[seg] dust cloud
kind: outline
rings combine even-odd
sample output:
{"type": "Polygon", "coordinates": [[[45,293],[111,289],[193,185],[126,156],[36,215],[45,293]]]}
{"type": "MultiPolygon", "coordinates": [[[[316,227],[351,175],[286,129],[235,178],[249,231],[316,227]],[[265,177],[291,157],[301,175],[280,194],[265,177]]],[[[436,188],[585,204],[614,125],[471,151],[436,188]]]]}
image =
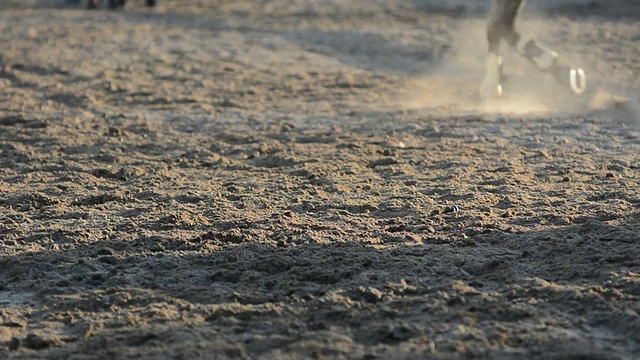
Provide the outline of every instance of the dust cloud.
{"type": "Polygon", "coordinates": [[[486,22],[483,15],[488,9],[475,9],[461,18],[447,45],[448,51],[444,56],[431,64],[426,72],[415,76],[406,82],[405,86],[395,98],[395,105],[400,108],[472,114],[488,117],[499,114],[516,116],[525,115],[594,115],[610,116],[614,121],[638,125],[638,101],[629,89],[620,90],[620,79],[611,79],[606,75],[614,71],[608,61],[595,54],[586,54],[582,51],[571,52],[576,49],[567,43],[566,19],[554,15],[552,3],[535,6],[526,5],[518,22],[518,27],[522,34],[539,40],[548,44],[559,53],[563,63],[585,68],[587,72],[588,91],[582,95],[575,95],[555,82],[550,76],[540,72],[512,49],[503,43],[504,74],[506,80],[503,86],[505,93],[500,99],[482,99],[477,92],[484,70],[484,57],[486,53],[486,22]]]}

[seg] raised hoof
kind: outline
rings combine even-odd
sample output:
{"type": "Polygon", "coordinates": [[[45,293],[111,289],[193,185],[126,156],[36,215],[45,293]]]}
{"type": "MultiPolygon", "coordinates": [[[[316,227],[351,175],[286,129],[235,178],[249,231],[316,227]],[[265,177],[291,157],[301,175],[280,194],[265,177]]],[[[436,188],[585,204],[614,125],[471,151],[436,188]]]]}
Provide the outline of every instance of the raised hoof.
{"type": "Polygon", "coordinates": [[[570,85],[574,93],[580,95],[584,94],[587,88],[587,82],[586,75],[585,71],[581,68],[572,68],[570,71],[570,85]]]}
{"type": "Polygon", "coordinates": [[[563,66],[558,66],[558,67],[553,74],[555,78],[562,86],[567,87],[571,90],[571,92],[577,95],[582,95],[586,93],[587,87],[587,78],[586,73],[583,68],[563,66]]]}

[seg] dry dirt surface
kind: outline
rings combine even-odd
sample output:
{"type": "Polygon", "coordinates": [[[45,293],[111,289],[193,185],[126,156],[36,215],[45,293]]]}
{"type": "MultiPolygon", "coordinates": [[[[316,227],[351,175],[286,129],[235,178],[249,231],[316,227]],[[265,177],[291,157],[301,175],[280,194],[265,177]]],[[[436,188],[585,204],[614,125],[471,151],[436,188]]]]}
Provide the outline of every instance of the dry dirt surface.
{"type": "Polygon", "coordinates": [[[474,98],[482,73],[485,43],[483,25],[488,1],[328,0],[163,0],[152,10],[133,0],[121,11],[60,7],[59,1],[2,0],[0,4],[0,359],[638,359],[640,349],[640,125],[636,109],[640,83],[640,5],[635,1],[531,1],[521,27],[549,43],[569,60],[587,68],[593,90],[586,98],[574,99],[520,58],[506,54],[506,98],[486,103],[474,98]],[[629,98],[615,107],[609,94],[629,98]]]}

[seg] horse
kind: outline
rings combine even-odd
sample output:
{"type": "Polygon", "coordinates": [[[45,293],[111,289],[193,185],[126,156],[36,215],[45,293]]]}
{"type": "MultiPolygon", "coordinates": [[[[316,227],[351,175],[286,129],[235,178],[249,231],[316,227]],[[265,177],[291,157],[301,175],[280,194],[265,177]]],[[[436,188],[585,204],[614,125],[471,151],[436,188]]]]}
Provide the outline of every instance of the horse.
{"type": "Polygon", "coordinates": [[[488,50],[485,62],[484,76],[480,88],[480,94],[484,97],[488,98],[501,96],[503,92],[502,86],[503,76],[502,70],[503,62],[501,55],[500,46],[503,41],[537,67],[539,71],[549,74],[555,78],[562,86],[567,87],[575,94],[582,95],[586,89],[586,75],[584,69],[560,63],[558,52],[530,37],[522,35],[515,27],[515,22],[526,0],[493,0],[489,13],[486,34],[488,42],[488,50]]]}

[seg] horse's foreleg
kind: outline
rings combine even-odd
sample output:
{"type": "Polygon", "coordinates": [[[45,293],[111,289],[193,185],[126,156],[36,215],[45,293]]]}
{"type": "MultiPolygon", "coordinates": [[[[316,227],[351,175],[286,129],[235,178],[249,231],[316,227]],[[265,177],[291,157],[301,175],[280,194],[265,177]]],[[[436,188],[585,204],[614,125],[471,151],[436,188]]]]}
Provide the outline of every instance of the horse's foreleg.
{"type": "Polygon", "coordinates": [[[487,27],[488,53],[485,62],[485,72],[480,91],[483,96],[488,97],[493,97],[500,96],[502,92],[501,80],[502,76],[502,58],[500,54],[500,46],[502,39],[511,45],[518,42],[520,36],[515,30],[515,20],[524,0],[494,0],[492,6],[489,17],[487,27]]]}

